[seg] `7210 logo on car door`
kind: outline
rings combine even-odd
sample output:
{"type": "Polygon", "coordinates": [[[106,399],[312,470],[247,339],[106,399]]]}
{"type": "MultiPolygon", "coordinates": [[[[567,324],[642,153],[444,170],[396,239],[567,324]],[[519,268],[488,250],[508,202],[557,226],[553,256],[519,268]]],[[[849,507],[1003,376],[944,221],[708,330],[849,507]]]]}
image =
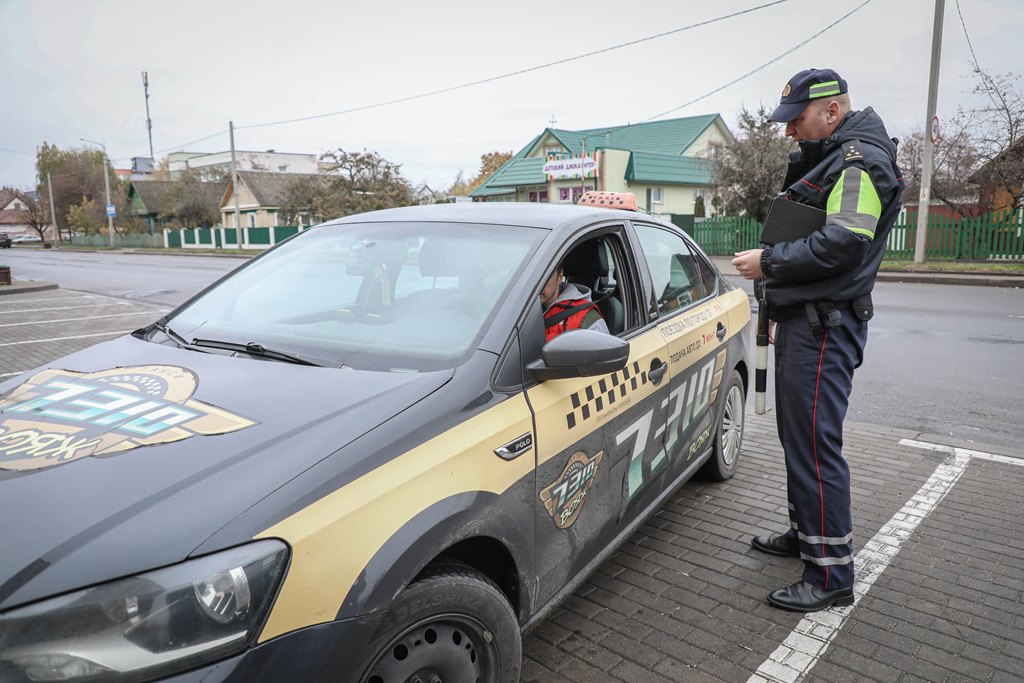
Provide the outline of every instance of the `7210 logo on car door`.
{"type": "Polygon", "coordinates": [[[558,479],[540,492],[540,496],[558,528],[567,529],[575,522],[579,515],[594,481],[598,466],[603,458],[603,450],[590,458],[583,452],[576,452],[570,457],[558,479]]]}

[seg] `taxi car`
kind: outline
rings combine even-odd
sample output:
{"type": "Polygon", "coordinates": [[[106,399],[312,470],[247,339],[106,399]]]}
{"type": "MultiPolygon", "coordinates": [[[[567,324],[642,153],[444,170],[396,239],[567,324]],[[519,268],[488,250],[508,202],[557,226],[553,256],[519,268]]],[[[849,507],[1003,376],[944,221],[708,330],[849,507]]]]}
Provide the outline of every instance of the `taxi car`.
{"type": "MultiPolygon", "coordinates": [[[[519,679],[522,633],[538,623],[694,473],[725,480],[735,472],[742,442],[751,316],[747,294],[726,281],[684,231],[638,211],[599,206],[507,203],[409,207],[348,216],[302,232],[237,269],[155,323],[0,383],[0,518],[5,519],[0,558],[0,681],[362,681],[505,682],[519,679]],[[590,288],[610,331],[570,330],[547,341],[538,293],[559,263],[569,281],[590,288]]],[[[587,202],[622,205],[599,195],[587,202]]]]}

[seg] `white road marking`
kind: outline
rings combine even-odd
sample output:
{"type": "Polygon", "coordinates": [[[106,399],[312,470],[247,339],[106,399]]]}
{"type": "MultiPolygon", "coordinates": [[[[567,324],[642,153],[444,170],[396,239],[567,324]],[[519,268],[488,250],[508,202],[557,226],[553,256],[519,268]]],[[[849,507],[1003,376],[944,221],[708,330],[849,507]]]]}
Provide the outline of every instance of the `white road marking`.
{"type": "Polygon", "coordinates": [[[113,331],[81,335],[44,339],[23,341],[0,343],[0,347],[50,342],[105,336],[117,336],[125,334],[133,330],[127,330],[123,331],[113,331]]]}
{"type": "Polygon", "coordinates": [[[130,306],[134,304],[130,302],[118,301],[112,301],[107,303],[100,303],[61,307],[27,309],[15,310],[7,310],[3,311],[4,314],[21,313],[30,313],[46,311],[71,310],[77,310],[89,307],[97,307],[114,305],[121,306],[130,306]]]}
{"type": "Polygon", "coordinates": [[[21,298],[19,297],[11,301],[3,301],[3,297],[0,297],[0,305],[9,304],[20,304],[28,302],[61,301],[83,299],[91,299],[95,297],[88,295],[82,295],[80,296],[63,296],[53,297],[31,298],[21,298]]]}
{"type": "Polygon", "coordinates": [[[897,554],[903,544],[918,526],[949,492],[965,471],[970,461],[975,458],[1020,466],[1024,466],[1024,460],[1000,455],[902,438],[900,445],[939,451],[950,455],[900,511],[895,514],[855,556],[855,602],[853,606],[838,608],[807,614],[784,641],[750,677],[746,683],[794,683],[801,680],[807,675],[827,649],[853,610],[897,554]]]}
{"type": "Polygon", "coordinates": [[[902,439],[898,444],[919,448],[939,451],[958,455],[963,454],[969,457],[1019,466],[1024,466],[1024,459],[983,452],[938,444],[907,439],[902,439]]]}
{"type": "Polygon", "coordinates": [[[30,321],[0,324],[0,328],[5,327],[40,324],[62,323],[76,321],[90,320],[130,316],[141,315],[147,315],[152,316],[156,311],[148,310],[140,310],[134,312],[118,314],[114,314],[55,320],[37,321],[30,321]]]}

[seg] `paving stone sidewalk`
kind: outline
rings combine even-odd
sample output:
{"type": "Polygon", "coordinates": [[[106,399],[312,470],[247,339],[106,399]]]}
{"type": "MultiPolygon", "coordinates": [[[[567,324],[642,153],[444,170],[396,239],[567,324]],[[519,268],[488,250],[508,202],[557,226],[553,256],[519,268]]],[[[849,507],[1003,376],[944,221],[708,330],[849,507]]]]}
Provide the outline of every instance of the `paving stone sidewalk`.
{"type": "Polygon", "coordinates": [[[19,373],[32,369],[49,361],[115,337],[153,321],[169,309],[142,303],[130,302],[94,294],[54,288],[39,290],[25,290],[9,296],[0,296],[0,381],[19,373]]]}
{"type": "MultiPolygon", "coordinates": [[[[948,493],[912,532],[880,576],[845,617],[832,609],[822,619],[838,625],[826,650],[818,654],[793,653],[800,674],[773,661],[780,644],[806,625],[802,615],[775,610],[765,603],[766,592],[799,579],[800,561],[760,554],[749,547],[750,535],[787,528],[783,455],[775,434],[774,415],[756,416],[749,410],[743,457],[735,478],[720,485],[695,481],[686,485],[525,642],[523,681],[812,681],[880,681],[885,682],[1020,681],[1024,667],[1024,581],[1017,542],[1024,530],[1024,458],[997,462],[972,459],[948,493]]],[[[845,451],[852,466],[855,546],[858,551],[919,491],[949,454],[899,444],[916,433],[847,422],[845,451]]],[[[815,630],[790,640],[814,646],[815,630]]]]}

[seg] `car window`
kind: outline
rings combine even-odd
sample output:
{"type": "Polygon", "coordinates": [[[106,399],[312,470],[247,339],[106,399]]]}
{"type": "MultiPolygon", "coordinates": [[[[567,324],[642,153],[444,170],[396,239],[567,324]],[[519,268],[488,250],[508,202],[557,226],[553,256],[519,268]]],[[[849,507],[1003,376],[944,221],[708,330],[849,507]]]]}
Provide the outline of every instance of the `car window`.
{"type": "Polygon", "coordinates": [[[480,225],[428,223],[326,225],[301,234],[243,268],[176,314],[169,325],[186,340],[196,337],[243,343],[256,342],[268,347],[330,359],[361,369],[416,371],[453,367],[470,351],[545,231],[480,225]]]}
{"type": "Polygon", "coordinates": [[[631,285],[631,279],[625,269],[625,254],[620,237],[617,233],[606,231],[598,237],[591,237],[575,244],[563,259],[564,273],[567,282],[586,287],[604,319],[610,334],[619,335],[630,332],[637,324],[638,317],[630,313],[637,299],[631,285]]]}
{"type": "Polygon", "coordinates": [[[703,285],[703,289],[706,296],[712,295],[717,292],[718,282],[718,274],[705,258],[701,258],[698,254],[694,256],[699,270],[701,281],[703,285]]]}
{"type": "Polygon", "coordinates": [[[682,237],[665,229],[636,223],[634,227],[639,238],[642,250],[648,265],[657,301],[659,315],[665,315],[675,310],[686,307],[712,293],[714,289],[706,289],[707,278],[701,275],[699,260],[682,237]]]}

